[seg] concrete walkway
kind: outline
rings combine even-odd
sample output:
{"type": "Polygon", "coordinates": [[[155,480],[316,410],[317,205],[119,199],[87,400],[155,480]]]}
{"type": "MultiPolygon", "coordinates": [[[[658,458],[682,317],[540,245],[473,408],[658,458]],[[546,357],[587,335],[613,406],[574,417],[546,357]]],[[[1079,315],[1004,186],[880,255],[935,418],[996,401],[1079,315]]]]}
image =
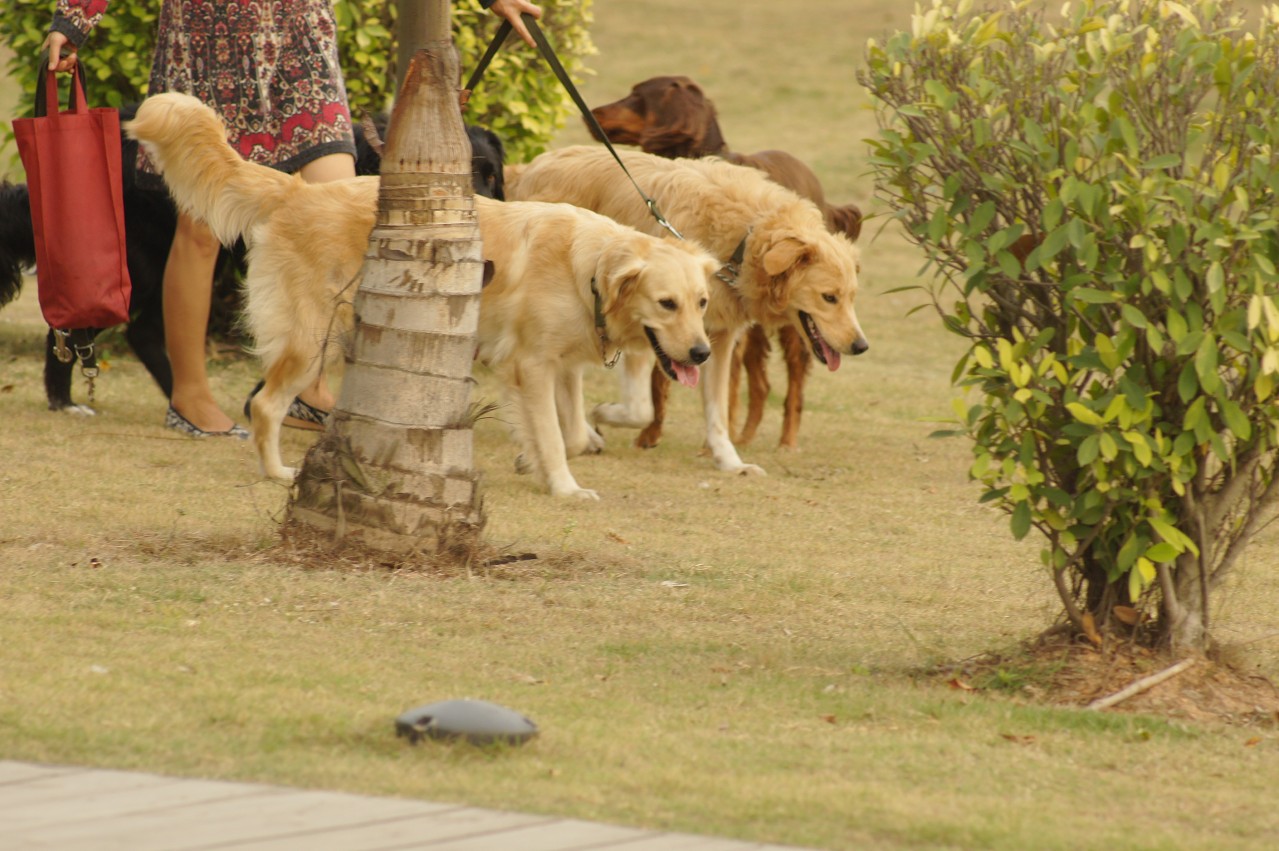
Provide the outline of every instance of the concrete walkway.
{"type": "Polygon", "coordinates": [[[292,789],[255,784],[170,778],[150,774],[0,761],[0,851],[188,851],[229,848],[268,851],[384,851],[425,848],[441,851],[564,851],[571,849],[616,849],[620,851],[782,851],[782,846],[754,844],[711,837],[641,830],[580,821],[410,800],[292,789]]]}

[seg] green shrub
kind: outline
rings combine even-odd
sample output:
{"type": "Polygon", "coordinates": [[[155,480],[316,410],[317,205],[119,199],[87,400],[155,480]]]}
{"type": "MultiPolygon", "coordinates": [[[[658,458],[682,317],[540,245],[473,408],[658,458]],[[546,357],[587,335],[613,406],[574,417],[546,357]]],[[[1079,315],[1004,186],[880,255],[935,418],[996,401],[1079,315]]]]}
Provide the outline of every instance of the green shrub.
{"type": "MultiPolygon", "coordinates": [[[[504,140],[510,161],[527,160],[543,150],[574,108],[537,52],[517,40],[504,47],[472,97],[466,113],[467,121],[488,126],[504,140]]],[[[116,106],[139,100],[145,94],[160,0],[113,0],[105,17],[82,50],[92,104],[116,106]]],[[[353,112],[386,110],[391,96],[389,77],[393,65],[395,5],[387,0],[335,0],[343,69],[353,112]]],[[[49,0],[13,0],[0,9],[0,38],[15,52],[6,69],[23,86],[22,112],[29,115],[37,79],[36,56],[49,26],[54,4],[49,0]]],[[[543,30],[568,70],[575,76],[585,73],[584,59],[595,51],[589,36],[592,0],[544,0],[543,30]]],[[[465,75],[473,68],[500,24],[498,17],[481,9],[478,0],[454,0],[453,5],[454,36],[465,75]]]]}
{"type": "Polygon", "coordinates": [[[861,80],[875,97],[881,128],[871,147],[878,195],[925,253],[935,274],[925,288],[946,327],[971,343],[953,374],[970,395],[957,405],[960,430],[973,439],[972,476],[984,486],[983,499],[1004,508],[1018,539],[1035,529],[1047,541],[1042,556],[1075,629],[1093,638],[1137,624],[1141,635],[1178,648],[1208,646],[1210,599],[1276,505],[1276,378],[1279,374],[1279,220],[1275,207],[1279,167],[1279,9],[1269,7],[1252,30],[1228,2],[1173,3],[1156,0],[1088,0],[1047,16],[1041,3],[1021,2],[988,9],[936,1],[916,14],[912,30],[869,45],[861,80]]]}

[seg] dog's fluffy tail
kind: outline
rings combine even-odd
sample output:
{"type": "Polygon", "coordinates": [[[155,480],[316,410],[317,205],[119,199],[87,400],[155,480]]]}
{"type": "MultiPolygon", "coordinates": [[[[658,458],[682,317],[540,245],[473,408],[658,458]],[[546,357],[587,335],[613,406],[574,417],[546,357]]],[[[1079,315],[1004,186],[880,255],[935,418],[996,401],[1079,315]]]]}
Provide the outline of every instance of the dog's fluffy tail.
{"type": "Polygon", "coordinates": [[[16,298],[22,287],[24,270],[33,269],[35,262],[35,243],[26,185],[3,182],[0,186],[0,308],[16,298]]]}
{"type": "Polygon", "coordinates": [[[228,245],[247,235],[253,225],[281,204],[301,178],[243,160],[227,141],[225,127],[214,111],[195,98],[185,94],[170,92],[148,97],[138,108],[135,118],[126,125],[127,134],[141,143],[164,178],[179,208],[188,214],[207,223],[221,242],[228,245]]]}

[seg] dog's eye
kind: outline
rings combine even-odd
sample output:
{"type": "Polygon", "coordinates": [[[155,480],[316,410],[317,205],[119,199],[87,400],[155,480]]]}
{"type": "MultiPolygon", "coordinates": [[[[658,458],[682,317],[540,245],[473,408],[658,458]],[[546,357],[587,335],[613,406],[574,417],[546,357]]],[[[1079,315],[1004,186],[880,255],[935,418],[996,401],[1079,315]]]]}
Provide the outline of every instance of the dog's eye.
{"type": "Polygon", "coordinates": [[[839,301],[837,295],[829,293],[825,293],[822,297],[824,301],[830,304],[835,304],[839,301]]]}
{"type": "Polygon", "coordinates": [[[677,311],[678,306],[675,300],[667,298],[668,299],[662,299],[658,302],[661,307],[669,311],[677,311]]]}
{"type": "Polygon", "coordinates": [[[708,304],[708,299],[704,297],[699,301],[699,307],[703,312],[707,308],[708,304]]]}

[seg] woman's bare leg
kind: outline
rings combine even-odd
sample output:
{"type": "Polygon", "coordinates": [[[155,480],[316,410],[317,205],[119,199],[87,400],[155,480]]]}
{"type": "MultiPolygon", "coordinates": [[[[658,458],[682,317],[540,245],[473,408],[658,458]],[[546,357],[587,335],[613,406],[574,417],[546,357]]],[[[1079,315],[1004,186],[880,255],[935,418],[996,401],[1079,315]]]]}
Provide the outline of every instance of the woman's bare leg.
{"type": "Polygon", "coordinates": [[[213,278],[219,247],[218,241],[204,223],[180,213],[174,237],[166,263],[163,279],[163,316],[167,351],[173,373],[172,406],[178,413],[200,429],[211,432],[227,431],[235,422],[222,411],[213,397],[206,369],[206,337],[211,305],[213,278]]]}

